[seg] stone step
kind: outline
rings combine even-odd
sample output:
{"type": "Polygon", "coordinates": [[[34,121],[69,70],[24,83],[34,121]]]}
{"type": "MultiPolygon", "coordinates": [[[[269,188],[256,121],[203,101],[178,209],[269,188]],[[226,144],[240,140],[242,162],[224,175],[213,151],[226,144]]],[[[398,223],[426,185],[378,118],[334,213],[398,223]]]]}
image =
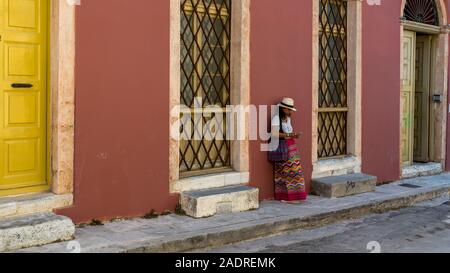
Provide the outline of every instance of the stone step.
{"type": "Polygon", "coordinates": [[[351,174],[336,176],[332,176],[313,179],[312,184],[312,190],[313,194],[324,197],[331,198],[337,198],[359,194],[374,191],[376,190],[377,181],[377,177],[365,174],[359,173],[357,174],[351,174]]]}
{"type": "Polygon", "coordinates": [[[56,242],[66,241],[73,239],[75,231],[75,226],[69,218],[63,216],[59,216],[53,213],[37,213],[39,214],[34,214],[0,220],[0,252],[6,252],[31,247],[44,245],[56,242]]]}
{"type": "Polygon", "coordinates": [[[181,193],[180,200],[181,205],[187,215],[196,218],[201,218],[213,216],[218,214],[242,212],[259,208],[259,191],[257,188],[246,186],[229,186],[231,187],[226,187],[204,190],[185,192],[181,193]]]}
{"type": "Polygon", "coordinates": [[[0,221],[13,217],[18,217],[30,214],[43,213],[51,213],[54,209],[66,207],[70,206],[73,202],[73,195],[71,194],[58,195],[51,193],[37,193],[39,194],[24,195],[13,197],[4,197],[0,198],[0,221]]]}
{"type": "Polygon", "coordinates": [[[411,166],[403,167],[402,172],[402,179],[408,179],[418,177],[429,176],[439,174],[443,172],[443,167],[441,163],[437,163],[432,162],[428,163],[415,163],[411,166]]]}

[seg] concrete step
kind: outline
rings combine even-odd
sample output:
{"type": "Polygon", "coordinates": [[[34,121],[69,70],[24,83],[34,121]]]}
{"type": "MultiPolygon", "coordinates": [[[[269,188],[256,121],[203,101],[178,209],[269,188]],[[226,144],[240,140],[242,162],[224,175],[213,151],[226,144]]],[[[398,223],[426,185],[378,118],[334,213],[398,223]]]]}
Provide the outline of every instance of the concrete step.
{"type": "Polygon", "coordinates": [[[70,206],[73,202],[73,195],[71,194],[58,195],[51,193],[37,193],[39,194],[24,195],[13,197],[4,197],[0,198],[0,221],[13,217],[17,217],[26,215],[30,214],[43,213],[48,213],[53,212],[53,210],[57,208],[61,208],[70,206]]]}
{"type": "Polygon", "coordinates": [[[200,218],[213,216],[217,214],[241,212],[260,208],[259,207],[259,189],[247,186],[229,186],[231,187],[226,187],[204,190],[185,192],[181,193],[180,202],[187,215],[196,218],[200,218]]]}
{"type": "Polygon", "coordinates": [[[377,183],[377,177],[365,174],[360,173],[358,174],[351,174],[336,176],[332,176],[320,178],[313,179],[312,184],[312,190],[313,194],[324,197],[331,198],[337,198],[349,196],[368,192],[375,191],[377,183]]]}
{"type": "Polygon", "coordinates": [[[402,179],[406,179],[418,177],[429,176],[439,174],[443,172],[443,167],[441,163],[437,163],[432,162],[428,163],[415,163],[411,166],[403,167],[402,172],[402,179]]]}
{"type": "Polygon", "coordinates": [[[37,213],[39,214],[34,214],[0,220],[0,252],[11,251],[36,246],[40,246],[56,242],[66,241],[73,239],[75,231],[75,226],[69,218],[62,216],[55,215],[54,213],[37,213]]]}

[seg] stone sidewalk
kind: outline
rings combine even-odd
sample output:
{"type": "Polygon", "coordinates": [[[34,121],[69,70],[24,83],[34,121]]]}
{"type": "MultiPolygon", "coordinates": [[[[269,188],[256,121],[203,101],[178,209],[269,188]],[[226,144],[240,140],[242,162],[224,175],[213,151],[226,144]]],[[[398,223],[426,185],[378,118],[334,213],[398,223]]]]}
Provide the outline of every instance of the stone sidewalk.
{"type": "Polygon", "coordinates": [[[156,219],[137,219],[111,222],[101,226],[87,226],[76,230],[76,241],[58,243],[19,251],[23,253],[43,252],[66,253],[79,250],[83,253],[93,253],[155,252],[184,252],[211,247],[216,247],[266,236],[290,230],[315,228],[343,220],[357,218],[372,213],[379,213],[411,206],[419,202],[450,194],[450,174],[443,174],[435,176],[415,178],[377,187],[377,191],[339,199],[328,199],[312,196],[305,204],[293,205],[270,201],[262,202],[259,210],[235,214],[228,214],[202,219],[194,219],[184,216],[172,215],[162,216],[156,219]]]}

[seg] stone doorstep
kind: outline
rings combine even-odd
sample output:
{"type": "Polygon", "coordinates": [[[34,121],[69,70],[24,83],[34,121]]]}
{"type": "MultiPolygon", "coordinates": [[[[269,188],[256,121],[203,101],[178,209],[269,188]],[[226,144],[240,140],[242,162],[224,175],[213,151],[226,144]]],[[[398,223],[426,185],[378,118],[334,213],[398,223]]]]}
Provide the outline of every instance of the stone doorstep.
{"type": "Polygon", "coordinates": [[[365,174],[352,174],[336,176],[332,176],[320,178],[313,179],[312,184],[312,192],[316,195],[329,198],[337,198],[349,196],[363,193],[375,191],[377,182],[377,177],[372,176],[365,174]]]}
{"type": "Polygon", "coordinates": [[[180,193],[180,202],[187,215],[196,218],[201,218],[213,216],[217,214],[232,213],[241,212],[259,208],[259,189],[247,186],[233,186],[229,187],[225,187],[213,189],[187,192],[180,193]]]}
{"type": "Polygon", "coordinates": [[[438,163],[416,163],[412,165],[405,167],[402,168],[402,178],[405,179],[434,175],[439,174],[443,172],[442,164],[438,163]]]}
{"type": "Polygon", "coordinates": [[[63,216],[59,216],[52,213],[38,213],[30,215],[0,220],[0,252],[10,251],[37,246],[40,246],[56,242],[72,240],[75,233],[75,226],[69,218],[63,216]]]}
{"type": "Polygon", "coordinates": [[[58,195],[51,193],[38,193],[40,194],[23,195],[15,197],[8,197],[0,198],[0,221],[4,219],[26,215],[40,213],[51,212],[55,209],[67,207],[72,205],[73,201],[73,194],[58,195]]]}

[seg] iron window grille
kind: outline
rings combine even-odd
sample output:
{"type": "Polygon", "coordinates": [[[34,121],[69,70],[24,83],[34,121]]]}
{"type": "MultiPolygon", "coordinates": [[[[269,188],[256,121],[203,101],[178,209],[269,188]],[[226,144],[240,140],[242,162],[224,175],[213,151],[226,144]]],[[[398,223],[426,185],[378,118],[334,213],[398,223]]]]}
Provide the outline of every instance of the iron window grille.
{"type": "Polygon", "coordinates": [[[407,20],[425,24],[439,26],[439,20],[438,11],[435,0],[407,0],[404,11],[404,15],[407,20]]]}
{"type": "MultiPolygon", "coordinates": [[[[188,176],[215,171],[231,167],[230,152],[231,143],[226,138],[227,124],[225,114],[227,105],[230,105],[231,94],[230,90],[231,80],[230,66],[231,52],[231,0],[181,0],[181,103],[190,109],[191,118],[181,127],[191,126],[193,132],[185,132],[184,139],[180,140],[180,176],[188,176]],[[200,113],[200,118],[195,118],[194,107],[204,109],[209,106],[216,106],[222,109],[223,119],[217,118],[216,114],[200,113]],[[205,131],[201,129],[206,124],[213,119],[221,120],[216,132],[205,131]],[[194,139],[195,133],[208,135],[208,138],[194,139]],[[202,127],[196,126],[196,121],[201,123],[202,127]],[[195,99],[201,97],[201,101],[195,99]]],[[[183,112],[181,116],[183,121],[183,112]]]]}
{"type": "Polygon", "coordinates": [[[318,154],[319,158],[326,158],[344,156],[347,154],[347,117],[348,113],[347,94],[347,1],[343,0],[320,0],[319,21],[319,97],[318,130],[318,154]]]}

